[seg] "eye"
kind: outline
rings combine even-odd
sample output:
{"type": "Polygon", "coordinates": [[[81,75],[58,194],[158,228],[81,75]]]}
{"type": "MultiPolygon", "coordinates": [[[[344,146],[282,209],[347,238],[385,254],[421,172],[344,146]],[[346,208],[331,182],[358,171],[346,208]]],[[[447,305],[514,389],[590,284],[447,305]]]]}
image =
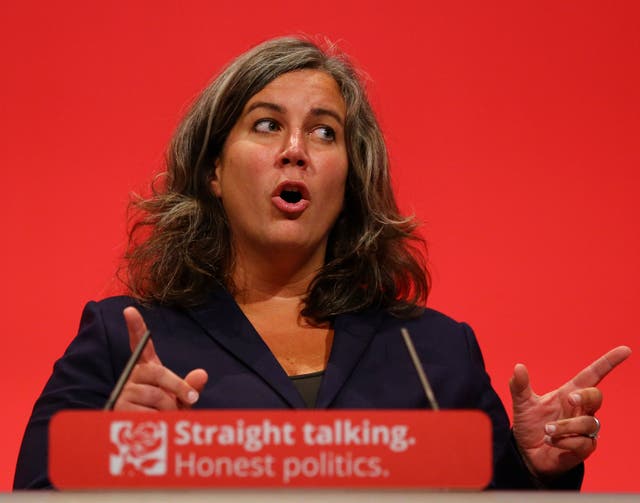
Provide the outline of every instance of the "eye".
{"type": "Polygon", "coordinates": [[[276,120],[268,119],[264,118],[266,119],[261,119],[255,122],[253,128],[256,132],[267,133],[278,131],[280,127],[276,120]]]}
{"type": "Polygon", "coordinates": [[[335,141],[336,138],[336,134],[334,129],[328,126],[319,126],[312,131],[312,133],[321,139],[328,142],[335,141]]]}

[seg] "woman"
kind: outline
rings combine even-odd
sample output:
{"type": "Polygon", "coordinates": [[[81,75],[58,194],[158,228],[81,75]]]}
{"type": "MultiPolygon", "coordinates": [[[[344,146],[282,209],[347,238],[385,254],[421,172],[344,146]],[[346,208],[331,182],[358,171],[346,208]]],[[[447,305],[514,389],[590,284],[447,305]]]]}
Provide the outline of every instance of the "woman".
{"type": "Polygon", "coordinates": [[[514,402],[513,435],[502,404],[491,387],[472,329],[424,307],[429,284],[413,222],[399,214],[390,186],[387,155],[382,135],[353,68],[340,56],[300,39],[277,39],[260,45],[235,60],[200,96],[177,130],[168,156],[166,178],[150,199],[136,202],[141,215],[132,229],[127,281],[131,296],[112,298],[86,305],[78,335],[56,366],[27,427],[16,472],[15,487],[47,487],[46,426],[53,413],[66,408],[102,408],[130,353],[148,326],[153,335],[114,408],[118,410],[169,410],[181,408],[422,408],[427,406],[418,379],[398,330],[409,329],[442,408],[480,408],[493,420],[495,488],[548,487],[579,487],[583,460],[595,449],[598,424],[593,415],[603,400],[595,384],[630,354],[628,348],[616,348],[552,393],[539,398],[531,392],[525,366],[516,366],[511,386],[514,402]]]}

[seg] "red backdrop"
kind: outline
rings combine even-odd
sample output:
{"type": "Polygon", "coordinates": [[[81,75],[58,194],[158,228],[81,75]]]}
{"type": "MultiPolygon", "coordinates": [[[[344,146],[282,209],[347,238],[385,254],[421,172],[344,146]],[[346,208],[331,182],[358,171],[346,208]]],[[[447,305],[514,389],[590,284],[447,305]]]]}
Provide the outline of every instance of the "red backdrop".
{"type": "MultiPolygon", "coordinates": [[[[292,1],[135,1],[113,5],[108,2],[14,0],[0,5],[0,44],[3,64],[0,160],[4,181],[2,221],[2,317],[5,328],[0,374],[5,387],[0,430],[0,490],[10,489],[20,439],[33,402],[51,371],[51,366],[74,335],[83,303],[117,291],[113,276],[124,241],[125,209],[129,191],[142,188],[160,167],[164,147],[186,104],[226,61],[264,38],[293,33],[323,34],[338,42],[370,76],[370,92],[390,146],[394,179],[402,207],[424,222],[434,280],[431,305],[475,327],[498,392],[509,405],[507,382],[515,361],[528,363],[535,389],[542,392],[558,385],[608,348],[624,342],[637,350],[639,337],[634,326],[640,290],[639,162],[640,104],[640,10],[637,2],[545,1],[424,2],[325,1],[305,4],[292,1]]],[[[637,354],[601,385],[606,395],[599,451],[588,461],[585,491],[640,491],[636,465],[640,442],[635,426],[640,410],[636,396],[640,373],[637,354]]]]}

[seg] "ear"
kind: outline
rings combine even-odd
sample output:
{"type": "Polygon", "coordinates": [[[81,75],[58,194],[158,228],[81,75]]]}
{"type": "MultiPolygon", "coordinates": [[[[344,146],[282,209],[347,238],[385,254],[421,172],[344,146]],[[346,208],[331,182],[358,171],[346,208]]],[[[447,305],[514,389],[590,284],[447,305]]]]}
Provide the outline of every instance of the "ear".
{"type": "Polygon", "coordinates": [[[216,197],[220,198],[222,197],[221,178],[221,171],[222,171],[220,163],[220,158],[217,158],[214,164],[214,168],[210,182],[210,187],[212,192],[216,197]]]}

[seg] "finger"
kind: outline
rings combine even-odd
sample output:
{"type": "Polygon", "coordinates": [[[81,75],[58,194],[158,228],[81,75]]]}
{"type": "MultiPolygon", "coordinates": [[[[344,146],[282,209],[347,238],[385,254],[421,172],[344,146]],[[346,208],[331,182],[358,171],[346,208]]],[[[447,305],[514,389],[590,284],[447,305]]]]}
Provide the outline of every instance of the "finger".
{"type": "Polygon", "coordinates": [[[570,405],[576,408],[581,414],[592,415],[599,410],[602,404],[603,396],[601,391],[598,388],[592,387],[575,391],[569,394],[567,399],[570,405]]]}
{"type": "Polygon", "coordinates": [[[185,381],[164,366],[153,363],[136,364],[129,381],[136,384],[145,384],[161,388],[163,391],[172,395],[183,403],[191,405],[197,401],[199,397],[199,393],[185,381]]]}
{"type": "Polygon", "coordinates": [[[588,415],[551,422],[545,425],[545,432],[550,438],[559,439],[568,436],[588,436],[598,433],[600,426],[593,416],[588,415]]]}
{"type": "Polygon", "coordinates": [[[525,365],[519,363],[515,365],[513,374],[510,380],[509,384],[513,405],[515,407],[528,401],[533,394],[529,378],[528,371],[525,365]]]}
{"type": "Polygon", "coordinates": [[[557,438],[545,436],[544,441],[547,445],[571,452],[574,456],[581,460],[585,460],[590,455],[594,452],[597,446],[597,440],[582,436],[568,436],[557,438]]]}
{"type": "Polygon", "coordinates": [[[204,388],[208,380],[208,376],[207,372],[203,369],[195,369],[190,372],[184,379],[191,387],[200,393],[204,388]]]}
{"type": "Polygon", "coordinates": [[[617,366],[629,357],[631,353],[631,349],[626,346],[618,346],[607,353],[579,372],[572,380],[572,384],[579,388],[584,388],[596,386],[603,378],[617,366]]]}
{"type": "Polygon", "coordinates": [[[140,384],[129,382],[125,387],[114,408],[116,410],[150,410],[157,411],[178,410],[175,397],[158,387],[146,384],[140,384]]]}
{"type": "MultiPolygon", "coordinates": [[[[195,369],[190,372],[184,379],[184,381],[199,393],[203,390],[205,385],[208,380],[208,376],[207,372],[203,369],[195,369]]],[[[190,407],[194,403],[181,403],[185,407],[190,407]]]]}
{"type": "MultiPolygon", "coordinates": [[[[130,347],[133,352],[145,333],[147,329],[145,322],[138,310],[133,307],[126,307],[123,312],[129,335],[129,339],[130,347]]],[[[149,339],[143,350],[139,359],[139,362],[144,363],[152,363],[161,364],[161,362],[155,351],[152,340],[149,339]]]]}

